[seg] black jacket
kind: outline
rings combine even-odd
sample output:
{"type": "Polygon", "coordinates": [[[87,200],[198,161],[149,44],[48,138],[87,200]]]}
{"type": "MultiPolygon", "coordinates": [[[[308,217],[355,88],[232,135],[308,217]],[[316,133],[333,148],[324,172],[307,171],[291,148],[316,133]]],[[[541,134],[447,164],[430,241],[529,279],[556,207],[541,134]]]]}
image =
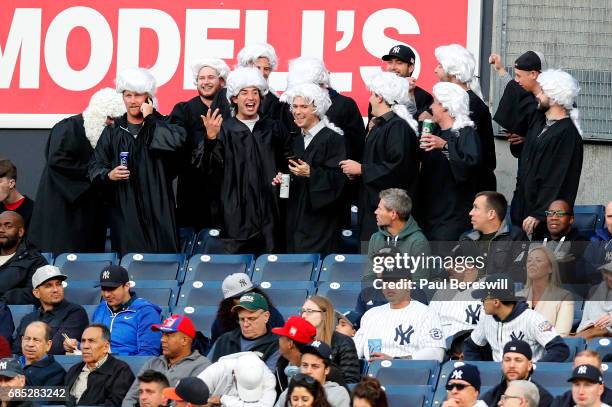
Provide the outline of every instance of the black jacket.
{"type": "Polygon", "coordinates": [[[470,115],[470,119],[474,122],[478,136],[479,136],[482,153],[482,159],[481,166],[476,183],[476,191],[497,191],[496,177],[494,173],[496,166],[495,143],[491,115],[488,107],[481,98],[476,95],[472,90],[468,90],[470,115]]]}
{"type": "MultiPolygon", "coordinates": [[[[213,363],[217,362],[220,357],[235,353],[242,351],[241,346],[241,332],[240,327],[222,335],[216,342],[214,346],[214,355],[208,355],[211,362],[213,363]]],[[[266,361],[271,356],[278,350],[278,337],[269,330],[266,334],[256,339],[249,350],[255,352],[262,352],[262,360],[266,361]]]]}
{"type": "MultiPolygon", "coordinates": [[[[123,400],[135,378],[128,364],[116,358],[109,354],[105,363],[89,374],[87,382],[87,388],[79,400],[78,405],[89,405],[120,406],[123,400]]],[[[83,361],[70,368],[66,375],[64,383],[69,393],[75,383],[85,364],[83,361]]],[[[75,398],[71,396],[66,405],[71,406],[77,405],[75,398]]]]}
{"type": "Polygon", "coordinates": [[[24,367],[24,371],[26,379],[26,386],[61,386],[63,385],[66,372],[64,368],[54,359],[53,355],[47,355],[46,357],[30,365],[24,367]]]}
{"type": "MultiPolygon", "coordinates": [[[[496,386],[492,388],[481,396],[480,399],[484,401],[488,406],[497,406],[502,394],[504,394],[507,387],[507,382],[504,377],[501,382],[496,386]]],[[[538,388],[540,399],[538,407],[549,407],[553,402],[553,397],[546,389],[536,382],[530,379],[527,379],[532,382],[538,388]]]]}
{"type": "Polygon", "coordinates": [[[342,372],[346,383],[355,383],[359,382],[361,378],[361,374],[359,360],[356,350],[354,341],[349,337],[337,332],[333,332],[331,341],[332,355],[332,360],[336,366],[338,366],[342,372]]]}
{"type": "MultiPolygon", "coordinates": [[[[555,398],[550,406],[555,407],[574,407],[576,403],[574,402],[571,390],[570,390],[555,398]]],[[[612,405],[612,389],[608,388],[609,387],[604,387],[604,391],[600,398],[601,402],[608,405],[612,405]]]]}
{"type": "Polygon", "coordinates": [[[36,270],[40,267],[47,264],[47,262],[34,246],[31,245],[24,239],[17,248],[15,255],[8,260],[4,265],[0,266],[0,299],[7,304],[38,304],[38,302],[32,293],[32,277],[36,270]]]}

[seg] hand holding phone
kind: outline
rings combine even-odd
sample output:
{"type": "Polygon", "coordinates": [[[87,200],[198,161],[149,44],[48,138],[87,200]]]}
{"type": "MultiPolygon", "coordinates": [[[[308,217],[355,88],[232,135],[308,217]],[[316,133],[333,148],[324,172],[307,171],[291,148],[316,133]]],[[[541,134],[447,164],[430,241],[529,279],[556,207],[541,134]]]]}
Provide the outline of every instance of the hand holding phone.
{"type": "Polygon", "coordinates": [[[140,109],[142,113],[145,118],[152,113],[154,108],[152,99],[149,97],[148,97],[145,103],[142,104],[140,109]]]}

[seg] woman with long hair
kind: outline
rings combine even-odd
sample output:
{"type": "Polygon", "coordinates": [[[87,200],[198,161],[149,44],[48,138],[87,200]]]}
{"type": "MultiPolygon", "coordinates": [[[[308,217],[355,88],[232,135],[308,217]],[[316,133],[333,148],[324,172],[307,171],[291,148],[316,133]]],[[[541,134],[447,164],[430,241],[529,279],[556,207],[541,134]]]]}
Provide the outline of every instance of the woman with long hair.
{"type": "Polygon", "coordinates": [[[301,373],[299,373],[293,377],[289,385],[285,402],[284,407],[331,407],[331,406],[327,399],[323,386],[318,381],[311,377],[301,373]]]}
{"type": "Polygon", "coordinates": [[[388,403],[386,394],[379,381],[375,378],[365,376],[357,385],[353,390],[351,400],[352,407],[388,407],[388,403]]]}

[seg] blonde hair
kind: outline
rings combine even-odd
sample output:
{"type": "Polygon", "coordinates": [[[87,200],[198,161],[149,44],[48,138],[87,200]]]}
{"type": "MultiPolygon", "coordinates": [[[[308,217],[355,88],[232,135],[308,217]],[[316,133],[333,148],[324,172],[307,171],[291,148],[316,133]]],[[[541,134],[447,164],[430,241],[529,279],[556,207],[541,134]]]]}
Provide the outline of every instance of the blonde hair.
{"type": "MultiPolygon", "coordinates": [[[[561,282],[559,268],[557,260],[555,256],[552,251],[548,248],[544,246],[536,246],[538,247],[531,248],[528,253],[528,258],[534,251],[540,251],[544,253],[550,265],[552,271],[549,277],[549,286],[557,288],[561,287],[561,282]]],[[[527,276],[525,287],[530,288],[532,284],[532,280],[527,276]]]]}
{"type": "Polygon", "coordinates": [[[323,342],[327,343],[331,345],[332,336],[335,331],[336,323],[335,311],[334,307],[332,303],[328,298],[321,296],[316,295],[308,298],[308,299],[316,304],[323,312],[322,324],[321,327],[317,328],[317,332],[316,339],[323,342]]]}

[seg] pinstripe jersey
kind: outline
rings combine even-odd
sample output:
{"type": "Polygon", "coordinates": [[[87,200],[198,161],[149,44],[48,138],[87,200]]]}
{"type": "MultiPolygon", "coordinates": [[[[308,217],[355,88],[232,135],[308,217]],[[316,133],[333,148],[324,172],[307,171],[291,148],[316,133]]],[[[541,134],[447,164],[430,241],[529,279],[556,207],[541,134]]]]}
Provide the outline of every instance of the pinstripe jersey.
{"type": "MultiPolygon", "coordinates": [[[[434,311],[438,314],[441,324],[443,332],[445,338],[451,337],[460,331],[473,330],[484,313],[481,302],[474,299],[471,294],[473,290],[468,290],[460,291],[454,290],[454,296],[450,295],[443,295],[437,296],[440,292],[437,292],[429,306],[434,311]],[[440,301],[438,297],[445,299],[440,301]]],[[[449,290],[444,290],[448,293],[449,290]]]]}

